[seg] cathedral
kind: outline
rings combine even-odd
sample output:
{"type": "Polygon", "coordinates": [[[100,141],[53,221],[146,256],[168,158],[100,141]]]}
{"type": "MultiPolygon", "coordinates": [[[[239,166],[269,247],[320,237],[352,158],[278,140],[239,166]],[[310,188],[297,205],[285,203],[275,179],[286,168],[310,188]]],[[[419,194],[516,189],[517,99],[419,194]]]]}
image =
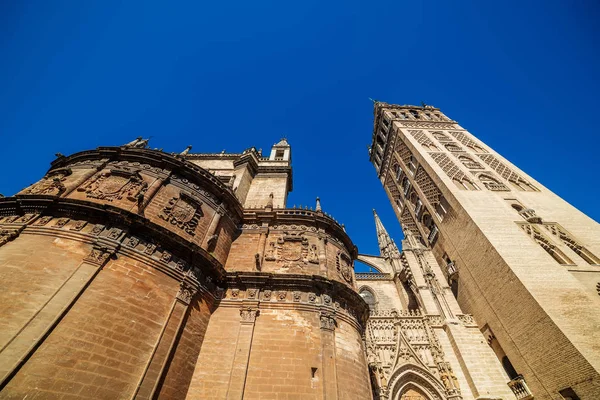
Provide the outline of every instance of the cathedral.
{"type": "Polygon", "coordinates": [[[374,210],[375,230],[380,250],[378,255],[361,254],[341,225],[323,209],[317,197],[314,208],[287,208],[287,195],[293,189],[291,145],[284,139],[273,145],[268,156],[253,147],[239,153],[193,153],[190,146],[179,154],[148,148],[148,140],[140,137],[120,147],[102,147],[56,158],[42,179],[11,197],[0,198],[0,399],[254,399],[459,400],[600,399],[600,225],[551,192],[433,106],[404,106],[375,102],[373,135],[369,156],[405,235],[398,247],[374,210]],[[354,272],[354,260],[370,266],[371,272],[354,272]]]}

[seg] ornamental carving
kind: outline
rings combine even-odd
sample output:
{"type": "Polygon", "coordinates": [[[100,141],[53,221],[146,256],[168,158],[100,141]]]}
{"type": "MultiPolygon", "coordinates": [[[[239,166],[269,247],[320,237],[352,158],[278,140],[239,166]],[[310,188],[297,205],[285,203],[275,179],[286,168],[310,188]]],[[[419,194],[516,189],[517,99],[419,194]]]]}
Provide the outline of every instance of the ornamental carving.
{"type": "Polygon", "coordinates": [[[122,230],[117,228],[112,228],[109,232],[108,236],[109,238],[117,240],[121,236],[122,230]]]}
{"type": "Polygon", "coordinates": [[[147,189],[148,185],[143,179],[139,173],[132,173],[128,171],[112,170],[111,171],[99,174],[88,184],[77,189],[79,191],[85,192],[87,197],[110,201],[119,200],[126,198],[131,201],[137,201],[139,196],[144,194],[147,189]]]}
{"type": "Polygon", "coordinates": [[[301,300],[301,292],[297,291],[294,291],[293,294],[293,301],[296,302],[300,302],[301,300]]]}
{"type": "Polygon", "coordinates": [[[269,300],[271,299],[272,291],[270,290],[264,290],[263,293],[263,299],[268,301],[269,300]]]}
{"type": "Polygon", "coordinates": [[[176,298],[186,304],[190,304],[191,301],[197,292],[197,287],[193,283],[186,281],[188,280],[183,280],[180,285],[179,291],[176,298]]]}
{"type": "Polygon", "coordinates": [[[233,298],[237,298],[239,296],[240,290],[236,288],[237,289],[232,289],[231,291],[231,295],[233,298]]]}
{"type": "Polygon", "coordinates": [[[51,221],[53,217],[51,216],[44,216],[35,222],[35,225],[42,226],[46,225],[51,221]]]}
{"type": "Polygon", "coordinates": [[[64,226],[68,223],[69,219],[70,218],[59,218],[56,223],[55,226],[55,227],[59,227],[59,228],[64,226]]]}
{"type": "MultiPolygon", "coordinates": [[[[428,371],[431,379],[428,383],[434,387],[438,392],[444,393],[449,398],[461,399],[461,394],[457,379],[450,365],[446,360],[440,343],[431,325],[441,325],[440,316],[424,316],[419,312],[411,312],[407,310],[384,309],[372,312],[367,324],[365,336],[369,366],[383,394],[390,395],[391,399],[393,394],[388,392],[392,387],[399,387],[394,381],[396,371],[415,368],[428,371]]],[[[431,392],[433,398],[441,398],[431,392]]]]}
{"type": "Polygon", "coordinates": [[[256,298],[258,291],[257,289],[248,289],[247,292],[247,296],[249,299],[253,299],[256,298]]]}
{"type": "Polygon", "coordinates": [[[244,308],[240,309],[240,315],[242,324],[243,323],[254,323],[256,318],[259,313],[259,310],[249,307],[244,308]]]}
{"type": "Polygon", "coordinates": [[[91,232],[92,234],[97,236],[98,235],[104,230],[105,226],[101,224],[96,224],[92,230],[91,232]]]}
{"type": "Polygon", "coordinates": [[[287,292],[285,291],[279,291],[277,295],[278,302],[279,301],[285,301],[287,297],[287,292]]]}
{"type": "Polygon", "coordinates": [[[269,242],[265,253],[265,261],[276,262],[283,268],[298,268],[302,269],[310,263],[315,264],[319,264],[317,244],[309,244],[308,238],[305,237],[302,232],[289,232],[285,231],[283,236],[279,237],[276,241],[269,242]]]}
{"type": "Polygon", "coordinates": [[[97,265],[102,266],[107,262],[111,255],[112,255],[113,251],[107,248],[103,247],[94,247],[88,255],[84,259],[85,262],[97,265]]]}
{"type": "Polygon", "coordinates": [[[129,237],[125,244],[126,244],[127,247],[135,248],[139,243],[141,241],[137,238],[132,236],[130,237],[129,237]]]}
{"type": "Polygon", "coordinates": [[[67,176],[71,174],[71,169],[61,169],[52,172],[40,181],[24,191],[24,194],[56,195],[62,194],[66,189],[63,183],[66,179],[67,176]]]}
{"type": "Polygon", "coordinates": [[[203,215],[201,208],[202,202],[194,199],[182,192],[178,197],[173,197],[159,215],[160,218],[178,227],[191,235],[195,235],[195,231],[198,224],[199,220],[203,215]]]}
{"type": "Polygon", "coordinates": [[[352,261],[349,256],[341,251],[338,251],[337,259],[336,263],[337,265],[337,269],[340,274],[348,283],[352,283],[352,261]]]}
{"type": "Polygon", "coordinates": [[[17,230],[10,230],[2,229],[4,230],[0,230],[0,246],[1,246],[13,240],[19,235],[19,231],[17,230]]]}
{"type": "Polygon", "coordinates": [[[163,251],[161,255],[160,260],[165,263],[169,263],[171,260],[172,256],[169,252],[165,251],[163,251]]]}
{"type": "Polygon", "coordinates": [[[335,316],[333,313],[323,312],[320,315],[320,325],[321,329],[327,330],[331,330],[331,331],[335,330],[336,325],[336,321],[335,316]]]}
{"type": "Polygon", "coordinates": [[[72,230],[77,231],[81,231],[85,226],[87,223],[87,221],[78,221],[69,229],[72,230]]]}

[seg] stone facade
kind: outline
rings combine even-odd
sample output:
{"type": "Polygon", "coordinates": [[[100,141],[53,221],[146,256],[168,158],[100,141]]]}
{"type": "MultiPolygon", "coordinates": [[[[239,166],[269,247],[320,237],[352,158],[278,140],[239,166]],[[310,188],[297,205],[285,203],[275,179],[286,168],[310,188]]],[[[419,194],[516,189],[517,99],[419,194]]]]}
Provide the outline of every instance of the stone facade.
{"type": "Polygon", "coordinates": [[[4,399],[243,399],[370,399],[371,393],[363,335],[369,308],[358,294],[352,264],[358,252],[342,226],[321,210],[285,209],[287,194],[292,188],[290,147],[284,139],[274,146],[268,158],[252,147],[240,154],[192,154],[189,148],[177,155],[147,148],[147,140],[138,139],[121,147],[104,147],[57,158],[44,178],[12,197],[0,199],[0,397],[4,399]]]}
{"type": "Polygon", "coordinates": [[[370,372],[375,399],[516,399],[507,383],[509,379],[491,348],[487,345],[472,316],[462,312],[430,248],[425,246],[406,229],[401,253],[375,213],[375,218],[380,251],[380,256],[359,255],[358,260],[374,268],[377,272],[356,274],[359,292],[370,306],[370,314],[365,335],[370,372]]]}
{"type": "MultiPolygon", "coordinates": [[[[600,342],[597,338],[600,320],[598,288],[600,279],[600,225],[573,207],[512,164],[432,106],[401,106],[375,102],[374,139],[369,155],[406,235],[413,237],[432,254],[431,262],[441,266],[441,279],[449,284],[461,310],[472,315],[511,380],[510,384],[518,398],[534,396],[538,399],[600,399],[600,342]]],[[[373,288],[389,298],[388,290],[373,288]]]]}

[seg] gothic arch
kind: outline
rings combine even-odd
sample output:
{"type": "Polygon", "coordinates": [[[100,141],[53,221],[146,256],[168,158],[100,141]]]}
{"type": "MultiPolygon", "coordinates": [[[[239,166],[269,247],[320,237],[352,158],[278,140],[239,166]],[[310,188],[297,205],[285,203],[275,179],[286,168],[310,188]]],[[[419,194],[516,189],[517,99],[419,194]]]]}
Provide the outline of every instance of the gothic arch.
{"type": "Polygon", "coordinates": [[[376,310],[378,307],[378,301],[377,296],[374,291],[373,289],[368,286],[364,285],[363,285],[359,288],[358,292],[359,294],[367,304],[368,305],[370,310],[376,310]]]}
{"type": "Polygon", "coordinates": [[[400,400],[400,396],[406,391],[411,388],[415,388],[420,392],[426,395],[431,400],[442,400],[446,398],[444,389],[442,385],[435,376],[425,369],[415,364],[404,364],[393,372],[390,377],[388,387],[390,388],[389,395],[389,400],[400,400]]]}

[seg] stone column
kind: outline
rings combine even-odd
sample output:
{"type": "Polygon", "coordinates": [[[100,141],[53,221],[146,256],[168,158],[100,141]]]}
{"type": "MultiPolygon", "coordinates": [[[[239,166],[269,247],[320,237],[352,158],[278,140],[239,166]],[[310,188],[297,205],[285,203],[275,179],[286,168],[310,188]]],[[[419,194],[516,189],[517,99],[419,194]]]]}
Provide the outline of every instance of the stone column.
{"type": "Polygon", "coordinates": [[[148,189],[144,195],[143,202],[138,207],[138,213],[143,214],[143,212],[148,205],[162,186],[168,181],[170,177],[170,172],[167,176],[163,177],[158,177],[148,189]]]}
{"type": "Polygon", "coordinates": [[[323,382],[323,398],[329,400],[335,400],[338,398],[337,387],[336,355],[335,338],[335,333],[336,321],[334,312],[328,311],[321,311],[320,320],[322,354],[323,382]]]}
{"type": "Polygon", "coordinates": [[[162,379],[167,371],[167,362],[175,349],[175,343],[183,326],[189,305],[196,294],[198,287],[187,275],[181,283],[180,288],[155,348],[144,373],[138,385],[134,399],[138,400],[155,398],[155,394],[162,379]]]}
{"type": "Polygon", "coordinates": [[[239,331],[236,345],[234,358],[230,375],[229,385],[226,398],[229,400],[242,400],[244,392],[251,349],[256,318],[259,313],[257,306],[259,302],[252,302],[252,305],[245,305],[240,309],[241,325],[239,331]]]}
{"type": "Polygon", "coordinates": [[[41,345],[44,340],[57,325],[109,259],[119,249],[117,244],[98,241],[73,273],[56,291],[50,298],[22,328],[0,351],[0,391],[17,372],[33,352],[41,345]]]}
{"type": "MultiPolygon", "coordinates": [[[[221,203],[216,209],[205,236],[203,240],[203,244],[202,247],[206,250],[209,246],[209,242],[216,234],[219,223],[222,216],[225,215],[226,210],[221,203]]],[[[217,240],[218,238],[212,239],[217,240]]]]}
{"type": "Polygon", "coordinates": [[[106,161],[96,167],[91,169],[72,184],[72,186],[64,192],[62,193],[60,197],[66,197],[72,192],[77,189],[83,184],[96,174],[101,172],[105,167],[109,163],[106,161]]]}

